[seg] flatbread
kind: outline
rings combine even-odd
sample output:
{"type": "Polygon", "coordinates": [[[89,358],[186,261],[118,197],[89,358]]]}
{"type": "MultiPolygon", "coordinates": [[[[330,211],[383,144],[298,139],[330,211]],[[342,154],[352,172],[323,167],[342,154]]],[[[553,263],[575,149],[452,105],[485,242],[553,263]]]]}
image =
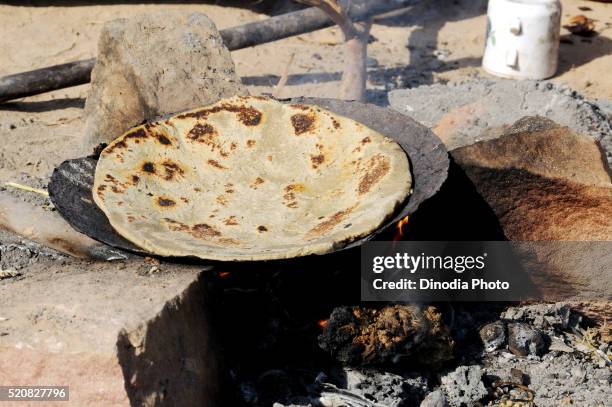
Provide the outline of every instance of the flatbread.
{"type": "Polygon", "coordinates": [[[235,97],[161,121],[136,127],[119,137],[103,150],[96,168],[93,191],[94,200],[119,234],[145,250],[163,256],[188,256],[217,260],[258,260],[277,259],[330,252],[376,230],[410,194],[411,184],[408,157],[397,143],[357,122],[312,105],[287,105],[265,97],[235,97]]]}

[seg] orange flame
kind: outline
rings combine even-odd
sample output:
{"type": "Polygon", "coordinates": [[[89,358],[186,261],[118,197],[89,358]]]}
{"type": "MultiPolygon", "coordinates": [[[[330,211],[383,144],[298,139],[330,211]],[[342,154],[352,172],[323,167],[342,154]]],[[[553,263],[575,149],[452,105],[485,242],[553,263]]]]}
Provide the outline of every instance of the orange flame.
{"type": "Polygon", "coordinates": [[[393,239],[393,241],[397,241],[401,240],[405,233],[405,228],[409,221],[409,216],[406,216],[400,220],[397,224],[396,226],[397,230],[395,235],[393,239]]]}
{"type": "Polygon", "coordinates": [[[327,327],[329,320],[325,319],[321,320],[319,320],[317,324],[321,329],[325,329],[327,327]]]}
{"type": "Polygon", "coordinates": [[[226,278],[230,276],[230,272],[225,271],[223,272],[219,272],[219,277],[222,278],[226,278]]]}

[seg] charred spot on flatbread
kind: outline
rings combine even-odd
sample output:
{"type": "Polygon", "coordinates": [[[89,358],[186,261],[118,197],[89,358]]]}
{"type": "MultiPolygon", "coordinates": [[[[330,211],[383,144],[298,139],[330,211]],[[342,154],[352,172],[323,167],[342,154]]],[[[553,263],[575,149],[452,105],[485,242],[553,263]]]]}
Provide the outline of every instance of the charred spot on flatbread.
{"type": "Polygon", "coordinates": [[[291,116],[291,123],[294,129],[295,135],[301,135],[305,133],[313,131],[315,126],[315,118],[314,114],[305,114],[299,113],[291,116]]]}
{"type": "Polygon", "coordinates": [[[225,225],[232,226],[237,226],[238,224],[238,222],[235,215],[231,215],[223,221],[225,225]]]}
{"type": "Polygon", "coordinates": [[[204,223],[199,223],[201,224],[196,224],[192,226],[190,230],[190,234],[197,238],[202,239],[206,239],[208,238],[220,236],[221,232],[209,225],[204,223]]]}
{"type": "Polygon", "coordinates": [[[323,154],[318,154],[316,155],[311,155],[312,168],[316,169],[322,164],[324,163],[325,159],[325,155],[323,154]]]}
{"type": "Polygon", "coordinates": [[[368,193],[372,187],[380,181],[390,170],[390,162],[388,158],[378,154],[369,159],[371,160],[366,164],[366,168],[360,180],[358,187],[358,193],[361,195],[368,193]]]}
{"type": "Polygon", "coordinates": [[[142,171],[143,171],[150,174],[155,174],[156,172],[155,164],[149,161],[147,161],[142,164],[142,171]]]}
{"type": "Polygon", "coordinates": [[[176,201],[170,198],[162,196],[161,196],[157,198],[157,205],[160,207],[165,208],[172,207],[176,205],[176,201]]]}
{"type": "Polygon", "coordinates": [[[187,133],[187,139],[198,142],[212,144],[214,139],[217,135],[215,128],[211,125],[207,123],[196,123],[191,130],[187,133]]]}
{"type": "Polygon", "coordinates": [[[163,145],[171,145],[172,143],[168,137],[163,134],[156,134],[155,136],[158,142],[163,145]]]}
{"type": "Polygon", "coordinates": [[[138,128],[138,129],[128,133],[124,138],[125,141],[130,140],[143,140],[149,137],[146,131],[142,128],[138,128]]]}
{"type": "Polygon", "coordinates": [[[210,159],[206,162],[210,165],[218,169],[227,169],[227,168],[220,164],[217,160],[210,159]]]}
{"type": "Polygon", "coordinates": [[[165,159],[161,164],[164,170],[163,178],[168,181],[174,180],[184,175],[185,172],[181,166],[177,163],[169,159],[165,159]]]}
{"type": "Polygon", "coordinates": [[[310,238],[316,237],[331,230],[333,228],[339,224],[346,218],[348,217],[353,210],[355,206],[336,212],[328,218],[318,224],[309,231],[307,235],[310,238]]]}
{"type": "Polygon", "coordinates": [[[263,116],[262,112],[250,106],[224,102],[216,105],[210,108],[201,109],[176,116],[178,119],[193,118],[200,119],[209,117],[209,116],[223,111],[235,113],[239,121],[246,126],[256,126],[260,124],[263,116]]]}

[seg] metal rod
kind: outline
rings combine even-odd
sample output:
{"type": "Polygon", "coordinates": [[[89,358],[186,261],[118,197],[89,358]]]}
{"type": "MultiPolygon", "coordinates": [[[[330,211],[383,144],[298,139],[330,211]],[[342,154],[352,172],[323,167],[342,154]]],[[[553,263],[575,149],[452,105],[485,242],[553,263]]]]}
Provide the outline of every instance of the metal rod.
{"type": "MultiPolygon", "coordinates": [[[[317,8],[312,7],[263,20],[219,31],[229,50],[236,50],[266,43],[332,26],[334,24],[324,12],[317,8]]],[[[10,75],[0,78],[0,103],[15,99],[88,83],[96,59],[87,59],[43,68],[31,71],[10,75]]],[[[353,2],[349,14],[354,21],[359,21],[373,16],[389,12],[415,4],[415,0],[364,0],[353,2]]]]}

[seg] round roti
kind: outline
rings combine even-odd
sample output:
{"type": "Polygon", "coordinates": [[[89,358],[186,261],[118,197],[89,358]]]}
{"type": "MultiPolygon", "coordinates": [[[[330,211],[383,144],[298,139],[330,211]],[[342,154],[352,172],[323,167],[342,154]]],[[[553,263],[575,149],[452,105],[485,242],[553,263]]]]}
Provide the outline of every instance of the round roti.
{"type": "Polygon", "coordinates": [[[96,168],[93,193],[94,200],[119,234],[145,250],[163,256],[188,256],[217,260],[266,260],[327,253],[375,231],[410,194],[411,178],[407,156],[397,143],[359,123],[312,105],[288,105],[263,97],[236,97],[223,100],[213,105],[180,114],[165,120],[136,127],[119,137],[103,150],[96,168]]]}

